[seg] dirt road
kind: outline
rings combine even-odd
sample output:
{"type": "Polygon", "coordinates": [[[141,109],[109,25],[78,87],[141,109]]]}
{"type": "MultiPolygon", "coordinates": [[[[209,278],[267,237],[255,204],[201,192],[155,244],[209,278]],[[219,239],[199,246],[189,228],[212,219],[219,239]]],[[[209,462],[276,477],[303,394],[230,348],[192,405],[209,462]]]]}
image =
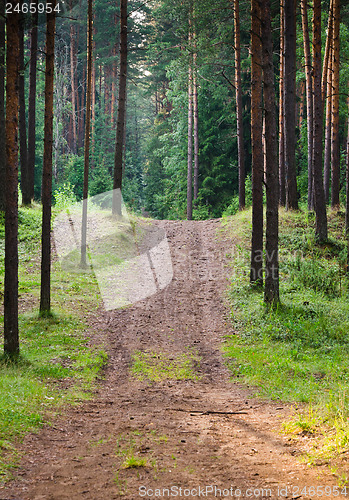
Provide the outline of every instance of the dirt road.
{"type": "Polygon", "coordinates": [[[218,232],[220,221],[190,222],[158,222],[166,230],[171,250],[174,278],[165,290],[126,309],[102,313],[93,326],[107,336],[109,344],[109,363],[94,400],[69,410],[51,426],[46,427],[38,435],[28,435],[24,443],[24,456],[16,480],[0,491],[0,499],[35,500],[43,499],[100,500],[149,498],[173,496],[191,498],[318,498],[308,488],[336,484],[334,480],[297,462],[298,451],[292,441],[276,432],[288,410],[287,406],[254,399],[248,389],[231,383],[221,353],[221,346],[224,335],[232,333],[224,303],[224,296],[229,270],[224,259],[230,245],[218,232]],[[140,381],[130,374],[131,355],[137,351],[159,352],[170,362],[185,352],[193,358],[196,378],[185,380],[140,381]],[[126,468],[132,462],[139,467],[126,468]]]}

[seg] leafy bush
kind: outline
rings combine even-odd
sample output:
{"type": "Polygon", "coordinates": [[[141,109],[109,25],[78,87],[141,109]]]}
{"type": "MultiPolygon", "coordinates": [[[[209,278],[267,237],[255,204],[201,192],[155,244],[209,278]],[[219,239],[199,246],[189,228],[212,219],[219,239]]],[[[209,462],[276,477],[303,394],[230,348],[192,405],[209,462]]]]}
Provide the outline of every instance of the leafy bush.
{"type": "Polygon", "coordinates": [[[69,182],[65,183],[57,188],[54,193],[55,206],[59,211],[63,210],[77,202],[76,197],[73,188],[69,182]]]}

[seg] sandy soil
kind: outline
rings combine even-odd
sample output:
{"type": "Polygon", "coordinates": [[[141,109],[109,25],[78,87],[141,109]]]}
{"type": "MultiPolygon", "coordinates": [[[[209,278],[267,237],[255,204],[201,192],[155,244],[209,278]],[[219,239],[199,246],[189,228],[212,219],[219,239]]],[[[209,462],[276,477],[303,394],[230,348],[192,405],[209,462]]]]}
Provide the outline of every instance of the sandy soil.
{"type": "Polygon", "coordinates": [[[160,221],[159,225],[167,231],[174,269],[174,279],[165,290],[126,309],[104,312],[91,320],[91,327],[109,340],[109,365],[93,401],[69,409],[50,426],[45,427],[40,433],[27,435],[23,445],[24,456],[15,480],[0,490],[0,499],[34,500],[45,499],[93,500],[169,498],[169,493],[180,498],[321,498],[338,498],[336,491],[328,489],[337,485],[335,478],[316,469],[311,469],[298,461],[299,445],[279,433],[280,424],[290,411],[287,405],[254,399],[252,390],[231,382],[221,354],[221,347],[225,334],[233,334],[224,303],[224,297],[229,271],[225,257],[231,243],[218,232],[220,221],[188,222],[160,221]],[[163,352],[174,358],[188,348],[195,349],[201,360],[196,365],[197,380],[165,380],[158,382],[139,381],[130,374],[131,354],[138,350],[163,352]],[[146,466],[125,469],[122,464],[130,455],[146,459],[146,466]],[[162,490],[173,487],[172,491],[162,490]]]}

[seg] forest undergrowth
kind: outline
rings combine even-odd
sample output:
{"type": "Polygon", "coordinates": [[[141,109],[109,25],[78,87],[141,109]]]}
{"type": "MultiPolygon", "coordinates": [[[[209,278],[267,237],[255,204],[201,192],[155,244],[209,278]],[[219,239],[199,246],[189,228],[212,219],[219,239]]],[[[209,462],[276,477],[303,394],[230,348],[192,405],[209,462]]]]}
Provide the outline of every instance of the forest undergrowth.
{"type": "MultiPolygon", "coordinates": [[[[52,315],[40,318],[38,310],[40,289],[40,261],[41,207],[19,209],[19,300],[20,308],[19,325],[21,348],[21,354],[16,362],[10,361],[3,356],[0,359],[0,482],[11,477],[11,471],[21,457],[16,448],[27,431],[35,432],[50,421],[67,404],[77,404],[91,397],[98,377],[107,357],[103,346],[91,342],[85,319],[88,313],[96,310],[100,301],[97,284],[93,274],[87,273],[67,273],[62,271],[58,262],[54,261],[52,265],[52,315]]],[[[4,273],[4,215],[0,212],[0,288],[3,289],[4,273]]],[[[1,329],[4,318],[2,309],[0,315],[1,329]]]]}
{"type": "Polygon", "coordinates": [[[233,378],[256,387],[256,395],[277,400],[295,403],[294,417],[283,424],[284,431],[294,436],[310,436],[304,460],[309,464],[327,464],[344,484],[347,480],[346,475],[337,471],[337,464],[349,449],[349,278],[345,275],[346,255],[345,230],[345,214],[341,211],[328,213],[329,231],[331,237],[326,244],[319,246],[314,239],[314,216],[306,211],[292,212],[280,211],[280,292],[281,302],[276,309],[266,308],[263,302],[263,291],[249,285],[251,214],[248,210],[231,217],[226,217],[224,224],[235,245],[230,258],[232,279],[228,294],[234,333],[226,339],[224,350],[233,378]]]}

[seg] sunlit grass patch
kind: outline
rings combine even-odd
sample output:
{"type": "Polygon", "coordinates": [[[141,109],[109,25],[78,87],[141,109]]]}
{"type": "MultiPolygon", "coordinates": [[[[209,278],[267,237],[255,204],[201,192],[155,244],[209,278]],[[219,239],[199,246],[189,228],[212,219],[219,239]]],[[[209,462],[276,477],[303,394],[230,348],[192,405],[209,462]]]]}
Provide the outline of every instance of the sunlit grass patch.
{"type": "Polygon", "coordinates": [[[173,379],[175,380],[198,379],[198,376],[195,371],[195,365],[197,365],[199,361],[198,356],[193,352],[188,351],[187,353],[176,354],[169,354],[162,352],[149,351],[145,352],[139,351],[133,354],[132,359],[131,373],[140,380],[147,380],[157,382],[157,381],[173,379]]]}

